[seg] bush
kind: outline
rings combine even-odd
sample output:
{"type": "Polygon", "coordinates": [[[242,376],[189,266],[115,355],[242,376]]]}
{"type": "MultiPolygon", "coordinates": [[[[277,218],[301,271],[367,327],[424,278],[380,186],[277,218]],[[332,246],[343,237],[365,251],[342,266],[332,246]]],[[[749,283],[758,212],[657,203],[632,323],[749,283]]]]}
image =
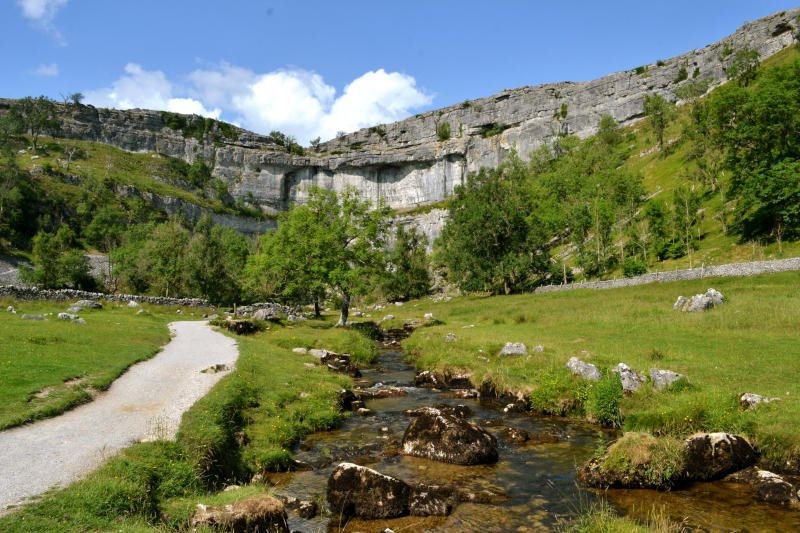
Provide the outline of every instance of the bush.
{"type": "Polygon", "coordinates": [[[644,262],[637,258],[633,257],[629,257],[624,261],[622,266],[623,270],[623,275],[628,278],[645,274],[647,273],[647,268],[644,262]]]}
{"type": "Polygon", "coordinates": [[[619,375],[610,371],[606,371],[603,378],[591,387],[585,406],[588,418],[592,421],[608,427],[620,427],[621,423],[621,418],[619,410],[619,405],[622,398],[623,391],[619,375]]]}
{"type": "Polygon", "coordinates": [[[480,126],[479,133],[483,138],[486,138],[497,135],[503,132],[503,131],[509,127],[499,123],[491,123],[480,126]]]}
{"type": "Polygon", "coordinates": [[[688,72],[685,66],[682,66],[679,70],[677,76],[673,82],[678,83],[687,79],[688,79],[688,72]]]}
{"type": "Polygon", "coordinates": [[[445,141],[451,138],[451,130],[449,122],[444,122],[436,125],[436,132],[438,137],[440,141],[445,141]]]}
{"type": "Polygon", "coordinates": [[[211,170],[205,163],[202,157],[197,157],[193,164],[188,169],[186,176],[191,185],[198,188],[202,188],[211,180],[211,170]]]}

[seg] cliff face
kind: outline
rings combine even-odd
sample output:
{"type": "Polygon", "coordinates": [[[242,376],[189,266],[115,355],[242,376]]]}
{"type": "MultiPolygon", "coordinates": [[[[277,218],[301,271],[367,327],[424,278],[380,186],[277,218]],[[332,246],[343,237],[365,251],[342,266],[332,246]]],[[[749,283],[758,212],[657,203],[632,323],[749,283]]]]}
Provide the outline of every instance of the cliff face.
{"type": "MultiPolygon", "coordinates": [[[[544,144],[556,132],[587,136],[593,133],[600,118],[607,113],[624,126],[642,117],[643,99],[649,93],[657,93],[675,101],[674,89],[693,80],[713,80],[714,86],[724,82],[733,55],[725,49],[751,48],[758,51],[763,59],[795,43],[796,20],[800,7],[748,23],[725,40],[636,71],[618,72],[593,81],[577,83],[566,82],[514,89],[412,117],[396,123],[364,129],[321,144],[319,152],[310,152],[305,156],[292,156],[269,137],[234,128],[223,131],[218,123],[194,138],[166,126],[161,112],[142,110],[121,111],[62,105],[64,121],[61,136],[107,143],[130,151],[156,151],[192,162],[198,155],[213,163],[213,175],[227,182],[234,198],[241,198],[266,212],[278,212],[306,199],[309,184],[337,191],[352,185],[374,203],[381,197],[393,208],[406,209],[443,200],[471,171],[501,163],[514,146],[523,158],[544,144]],[[449,124],[451,138],[441,141],[436,126],[449,124]],[[681,68],[687,69],[688,81],[676,82],[681,68]]],[[[203,120],[198,117],[184,117],[191,123],[203,120]]],[[[0,110],[12,102],[0,99],[0,110]]]]}

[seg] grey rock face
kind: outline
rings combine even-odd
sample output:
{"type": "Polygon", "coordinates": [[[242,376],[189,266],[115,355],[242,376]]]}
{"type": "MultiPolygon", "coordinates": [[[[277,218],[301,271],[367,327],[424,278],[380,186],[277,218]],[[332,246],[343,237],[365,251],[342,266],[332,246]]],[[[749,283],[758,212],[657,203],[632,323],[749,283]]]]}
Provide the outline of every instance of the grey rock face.
{"type": "Polygon", "coordinates": [[[467,465],[492,463],[498,460],[497,443],[495,437],[481,428],[461,418],[431,407],[418,410],[416,417],[406,430],[403,437],[401,448],[403,454],[449,463],[467,465]]]}
{"type": "Polygon", "coordinates": [[[637,373],[627,365],[623,363],[619,363],[612,371],[613,372],[619,374],[621,383],[624,391],[633,392],[640,389],[642,385],[646,380],[645,374],[641,372],[637,373]]]}
{"type": "MultiPolygon", "coordinates": [[[[494,95],[427,112],[380,128],[366,128],[321,144],[318,151],[292,157],[269,137],[235,128],[235,138],[225,136],[216,125],[201,142],[167,127],[158,111],[135,110],[121,111],[59,104],[63,137],[103,142],[134,152],[158,152],[192,162],[197,156],[215,162],[212,175],[227,183],[234,200],[253,198],[254,206],[269,213],[286,210],[293,202],[305,203],[308,197],[308,186],[313,185],[339,192],[354,185],[364,197],[376,203],[381,197],[393,208],[411,208],[441,201],[465,180],[467,174],[482,167],[495,167],[506,159],[514,146],[523,159],[547,142],[553,131],[584,137],[594,133],[601,116],[608,114],[624,127],[642,118],[644,95],[655,93],[676,101],[675,90],[691,80],[675,83],[680,68],[698,69],[697,80],[713,80],[714,85],[726,81],[733,54],[725,56],[721,53],[725,46],[737,48],[749,47],[759,52],[762,60],[793,44],[794,20],[799,10],[795,8],[751,22],[720,42],[666,60],[661,64],[644,65],[646,72],[624,71],[586,82],[564,82],[506,90],[494,95]],[[435,126],[446,121],[454,134],[447,141],[439,141],[435,126]],[[485,137],[480,134],[489,123],[506,128],[497,135],[485,137]],[[555,118],[564,108],[567,116],[555,118]]],[[[9,100],[0,100],[0,111],[10,104],[9,100]]],[[[192,123],[202,117],[188,116],[192,123]]]]}
{"type": "Polygon", "coordinates": [[[499,354],[500,356],[517,355],[528,355],[528,350],[524,343],[516,343],[506,342],[499,354]]]}
{"type": "Polygon", "coordinates": [[[571,357],[565,365],[572,371],[573,375],[579,375],[582,379],[592,381],[599,381],[602,377],[602,375],[595,365],[582,361],[576,357],[571,357]]]}
{"type": "Polygon", "coordinates": [[[652,368],[650,370],[650,378],[653,383],[654,390],[663,390],[680,379],[685,377],[684,375],[668,370],[664,370],[652,368]]]}

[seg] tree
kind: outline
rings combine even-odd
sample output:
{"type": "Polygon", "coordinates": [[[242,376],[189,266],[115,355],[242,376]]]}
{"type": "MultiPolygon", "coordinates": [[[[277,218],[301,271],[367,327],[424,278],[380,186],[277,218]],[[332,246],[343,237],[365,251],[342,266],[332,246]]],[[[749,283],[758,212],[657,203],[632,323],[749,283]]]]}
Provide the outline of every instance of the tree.
{"type": "Polygon", "coordinates": [[[758,51],[748,48],[744,48],[736,51],[726,73],[730,79],[736,79],[742,86],[748,86],[754,79],[758,71],[760,55],[758,51]]]}
{"type": "Polygon", "coordinates": [[[82,92],[76,92],[68,95],[69,100],[76,106],[80,105],[85,97],[82,92]]]}
{"type": "Polygon", "coordinates": [[[386,270],[386,232],[388,209],[381,203],[373,210],[369,201],[361,200],[356,190],[350,187],[339,193],[310,187],[308,205],[296,205],[282,218],[278,229],[262,237],[262,252],[249,260],[248,269],[251,284],[272,291],[298,303],[303,298],[320,298],[324,290],[334,291],[341,299],[341,313],[337,326],[344,326],[347,322],[351,297],[371,291],[375,279],[386,270]]]}
{"type": "Polygon", "coordinates": [[[692,266],[692,251],[697,248],[697,242],[700,238],[696,231],[699,229],[700,215],[699,211],[702,200],[700,194],[692,188],[684,185],[677,187],[674,191],[674,210],[676,237],[682,243],[689,255],[690,269],[692,266]]]}
{"type": "Polygon", "coordinates": [[[20,268],[20,277],[24,282],[34,284],[42,288],[53,289],[67,287],[86,290],[92,290],[96,289],[96,283],[90,275],[90,268],[88,262],[79,250],[69,250],[69,242],[74,236],[66,226],[62,226],[57,235],[41,231],[33,238],[32,257],[36,269],[20,268]]]}
{"type": "Polygon", "coordinates": [[[620,142],[621,138],[617,123],[611,115],[606,114],[602,116],[597,127],[597,136],[601,141],[610,146],[615,146],[620,142]]]}
{"type": "Polygon", "coordinates": [[[216,304],[233,304],[241,299],[241,279],[248,252],[247,241],[233,229],[213,224],[210,216],[204,215],[197,224],[187,246],[184,261],[188,291],[199,295],[216,304]]]}
{"type": "Polygon", "coordinates": [[[664,133],[669,123],[672,119],[674,115],[674,105],[659,94],[651,94],[644,97],[644,112],[648,119],[648,124],[658,140],[659,144],[659,149],[663,150],[664,133]]]}
{"type": "Polygon", "coordinates": [[[383,286],[384,294],[388,300],[402,300],[421,297],[428,293],[431,284],[431,280],[428,270],[428,259],[426,251],[428,240],[424,234],[419,234],[414,226],[407,230],[405,224],[399,224],[396,229],[394,242],[389,255],[388,271],[383,286]]]}
{"type": "Polygon", "coordinates": [[[710,103],[709,120],[711,124],[713,143],[724,153],[724,167],[731,172],[729,195],[738,200],[737,209],[745,236],[749,237],[768,234],[774,237],[782,250],[782,241],[786,235],[800,231],[800,186],[797,179],[798,163],[800,159],[800,59],[789,64],[770,68],[763,72],[750,87],[729,84],[716,91],[710,103]]]}
{"type": "Polygon", "coordinates": [[[529,190],[525,185],[527,170],[519,158],[513,154],[510,160],[496,169],[484,169],[469,175],[465,184],[457,187],[448,203],[451,216],[442,232],[439,252],[441,260],[448,270],[448,277],[465,290],[508,294],[531,286],[544,278],[549,271],[548,258],[544,244],[549,240],[545,225],[536,215],[529,190]]]}
{"type": "Polygon", "coordinates": [[[42,133],[52,133],[58,130],[59,126],[59,121],[56,115],[56,107],[54,101],[42,95],[36,98],[26,97],[18,101],[11,109],[11,115],[21,126],[22,131],[30,133],[32,140],[33,149],[37,151],[37,140],[42,133]]]}

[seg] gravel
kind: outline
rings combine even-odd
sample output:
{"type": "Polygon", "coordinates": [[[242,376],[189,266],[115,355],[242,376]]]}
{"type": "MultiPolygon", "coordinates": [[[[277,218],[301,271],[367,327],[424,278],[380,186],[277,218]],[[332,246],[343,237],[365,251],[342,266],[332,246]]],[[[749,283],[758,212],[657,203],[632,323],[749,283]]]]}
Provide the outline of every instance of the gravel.
{"type": "Polygon", "coordinates": [[[169,324],[174,337],[159,354],[147,361],[134,365],[93,401],[54,418],[0,432],[0,511],[58,485],[64,486],[82,477],[121,449],[141,440],[174,439],[182,414],[228,372],[200,372],[214,365],[234,366],[238,355],[235,340],[210,329],[205,321],[182,321],[169,324]]]}

